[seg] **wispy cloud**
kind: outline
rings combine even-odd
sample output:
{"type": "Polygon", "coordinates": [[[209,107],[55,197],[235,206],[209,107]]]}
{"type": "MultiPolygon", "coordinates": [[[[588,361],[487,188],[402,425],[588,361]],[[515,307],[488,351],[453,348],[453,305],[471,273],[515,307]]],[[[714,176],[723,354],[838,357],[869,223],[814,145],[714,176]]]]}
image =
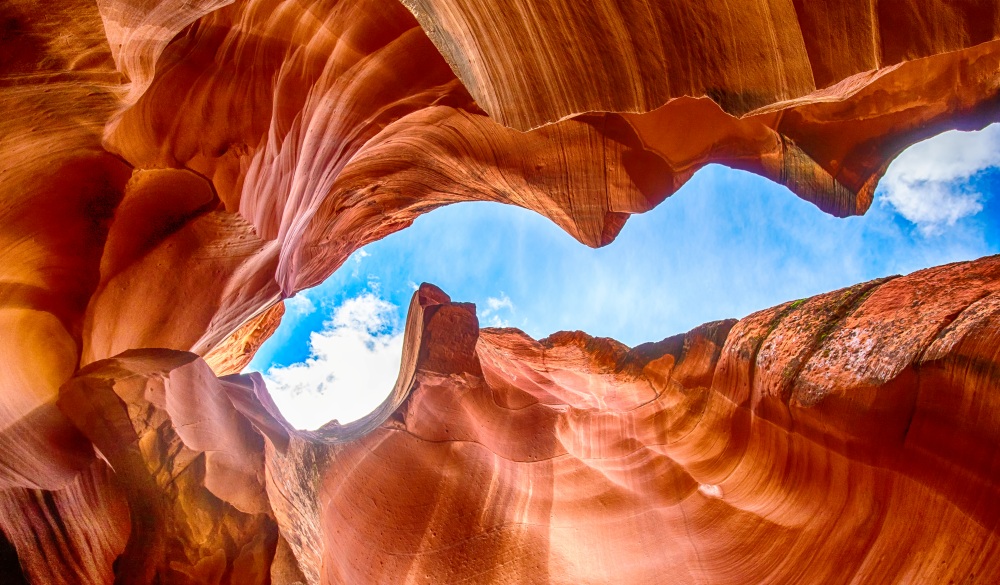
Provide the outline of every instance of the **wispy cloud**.
{"type": "Polygon", "coordinates": [[[488,297],[487,301],[488,311],[492,311],[495,312],[504,309],[513,310],[514,307],[512,302],[506,293],[501,292],[499,297],[488,297]]]}
{"type": "Polygon", "coordinates": [[[987,169],[1000,166],[1000,125],[992,125],[979,132],[948,132],[913,146],[900,155],[890,166],[880,185],[883,193],[883,201],[896,209],[898,213],[916,225],[925,236],[939,235],[946,226],[952,226],[960,219],[977,214],[982,210],[984,196],[971,181],[977,174],[987,169]]]}
{"type": "Polygon", "coordinates": [[[491,327],[508,327],[510,322],[508,318],[504,318],[501,313],[505,314],[508,317],[515,312],[515,306],[507,294],[501,291],[500,297],[488,297],[486,301],[486,306],[478,312],[481,320],[491,327]]]}
{"type": "Polygon", "coordinates": [[[316,306],[305,292],[301,292],[292,297],[285,300],[285,305],[286,313],[294,317],[300,317],[310,315],[316,311],[316,306]]]}
{"type": "Polygon", "coordinates": [[[359,277],[361,270],[361,265],[364,259],[371,255],[363,248],[357,250],[349,257],[348,262],[353,262],[352,276],[355,278],[359,277]]]}
{"type": "Polygon", "coordinates": [[[403,336],[399,326],[398,307],[367,291],[356,297],[348,299],[334,309],[331,318],[323,324],[322,330],[312,332],[309,337],[309,357],[303,362],[270,368],[264,376],[269,391],[286,418],[298,428],[314,429],[335,418],[344,423],[358,419],[372,411],[386,398],[398,375],[403,336]]]}

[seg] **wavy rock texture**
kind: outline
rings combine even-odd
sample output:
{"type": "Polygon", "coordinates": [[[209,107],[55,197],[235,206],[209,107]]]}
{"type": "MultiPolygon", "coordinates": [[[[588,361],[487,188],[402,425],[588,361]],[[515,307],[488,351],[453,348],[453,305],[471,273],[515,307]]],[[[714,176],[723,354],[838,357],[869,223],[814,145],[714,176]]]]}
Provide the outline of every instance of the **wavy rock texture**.
{"type": "Polygon", "coordinates": [[[539,345],[513,332],[478,332],[467,309],[426,288],[411,305],[406,358],[392,398],[361,424],[302,434],[283,424],[258,379],[214,377],[238,371],[280,320],[281,300],[331,274],[356,248],[409,225],[419,214],[459,200],[490,200],[532,208],[590,247],[610,243],[629,217],[661,203],[703,165],[716,162],[762,174],[836,216],[864,213],[887,163],[907,145],[947,128],[978,128],[1000,118],[1000,10],[991,2],[680,2],[620,1],[475,3],[463,0],[180,1],[68,0],[51,5],[5,0],[0,12],[0,280],[0,552],[18,551],[24,576],[37,583],[166,580],[254,582],[269,568],[275,581],[552,581],[955,580],[992,581],[996,420],[989,390],[995,387],[994,259],[934,271],[749,317],[729,332],[720,324],[645,350],[564,334],[539,345]],[[905,530],[898,519],[919,514],[922,530],[905,530]]]}
{"type": "Polygon", "coordinates": [[[616,341],[566,331],[537,342],[516,329],[479,329],[473,305],[454,303],[428,284],[416,293],[407,325],[408,348],[396,393],[369,420],[307,432],[294,430],[274,407],[258,375],[216,378],[195,354],[166,350],[137,350],[90,365],[64,386],[58,404],[96,446],[102,459],[77,480],[88,487],[81,504],[77,485],[55,492],[10,491],[5,522],[23,527],[11,538],[22,558],[47,558],[42,568],[28,564],[25,572],[37,582],[72,582],[82,557],[98,582],[112,570],[121,582],[238,583],[444,583],[747,583],[995,582],[1000,577],[998,407],[995,389],[1000,378],[1000,255],[858,285],[629,349],[616,341]],[[28,537],[62,519],[97,524],[103,531],[67,535],[61,548],[111,533],[104,557],[75,556],[28,537]],[[17,503],[48,506],[29,529],[10,518],[17,503]],[[130,537],[100,524],[132,518],[130,537]]]}
{"type": "Polygon", "coordinates": [[[728,112],[740,114],[781,101],[802,97],[852,76],[918,58],[958,50],[1000,38],[1000,20],[996,6],[984,2],[959,4],[934,2],[921,6],[905,0],[873,3],[868,0],[833,2],[777,1],[737,3],[715,0],[696,3],[666,3],[644,0],[591,3],[583,7],[567,1],[522,0],[498,6],[466,0],[404,0],[478,103],[498,121],[525,130],[590,111],[646,112],[680,96],[709,95],[728,112]]]}
{"type": "Polygon", "coordinates": [[[113,571],[118,581],[131,583],[266,583],[268,566],[278,536],[264,492],[263,441],[250,422],[238,413],[221,384],[205,363],[192,354],[167,350],[132,351],[84,368],[60,390],[59,408],[78,426],[113,470],[130,512],[131,533],[113,571]]]}
{"type": "Polygon", "coordinates": [[[743,320],[707,324],[687,334],[633,348],[580,333],[560,333],[538,342],[511,328],[479,331],[471,309],[448,328],[479,339],[447,362],[461,367],[420,366],[408,400],[378,430],[346,444],[326,445],[295,434],[287,450],[268,448],[269,490],[282,532],[294,535],[302,517],[318,517],[309,533],[322,536],[323,548],[297,555],[310,582],[657,583],[755,583],[994,582],[1000,575],[998,528],[997,382],[1000,333],[1000,256],[857,286],[759,312],[743,320]],[[310,469],[307,486],[288,469],[310,469]]]}

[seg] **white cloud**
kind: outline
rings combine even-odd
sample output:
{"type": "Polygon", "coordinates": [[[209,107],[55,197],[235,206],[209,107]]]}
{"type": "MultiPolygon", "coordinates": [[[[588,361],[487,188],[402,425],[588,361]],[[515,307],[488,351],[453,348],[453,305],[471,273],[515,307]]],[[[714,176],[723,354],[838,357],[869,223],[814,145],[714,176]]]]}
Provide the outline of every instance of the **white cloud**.
{"type": "Polygon", "coordinates": [[[927,236],[940,234],[945,226],[953,226],[959,219],[976,214],[982,210],[982,194],[959,185],[933,181],[913,183],[901,181],[886,192],[886,198],[902,216],[918,226],[921,232],[927,236]]]}
{"type": "Polygon", "coordinates": [[[398,375],[403,338],[398,326],[397,307],[367,292],[359,296],[346,300],[336,309],[321,331],[310,333],[310,355],[304,362],[270,368],[264,375],[267,386],[275,402],[285,417],[297,428],[314,429],[335,418],[343,423],[359,419],[376,408],[390,392],[398,375]]]}
{"type": "Polygon", "coordinates": [[[372,336],[382,335],[396,324],[395,306],[369,292],[356,297],[345,300],[340,306],[336,308],[330,320],[323,325],[335,329],[348,329],[372,336]]]}
{"type": "Polygon", "coordinates": [[[904,217],[915,224],[925,236],[940,233],[945,226],[953,226],[957,220],[981,212],[983,195],[970,186],[970,179],[976,174],[992,167],[1000,167],[1000,125],[992,125],[979,132],[967,132],[951,131],[912,146],[899,156],[890,166],[880,185],[883,190],[884,199],[904,217]]]}
{"type": "Polygon", "coordinates": [[[509,321],[498,314],[505,311],[509,314],[515,312],[515,308],[510,298],[502,291],[499,297],[488,297],[486,303],[487,307],[479,310],[480,319],[492,327],[509,327],[509,321]]]}
{"type": "Polygon", "coordinates": [[[492,315],[487,322],[490,327],[503,328],[509,326],[509,321],[503,319],[496,315],[492,315]]]}
{"type": "Polygon", "coordinates": [[[361,248],[352,253],[348,260],[353,261],[354,267],[352,271],[352,275],[354,278],[358,278],[361,270],[360,266],[365,258],[369,257],[370,253],[361,248]]]}
{"type": "Polygon", "coordinates": [[[316,307],[312,300],[304,293],[300,292],[294,296],[285,300],[285,304],[286,312],[290,315],[301,317],[309,315],[315,312],[316,307]]]}
{"type": "Polygon", "coordinates": [[[487,303],[491,311],[497,311],[505,308],[509,310],[513,310],[513,305],[510,299],[505,293],[501,292],[500,298],[490,297],[487,299],[487,303]]]}

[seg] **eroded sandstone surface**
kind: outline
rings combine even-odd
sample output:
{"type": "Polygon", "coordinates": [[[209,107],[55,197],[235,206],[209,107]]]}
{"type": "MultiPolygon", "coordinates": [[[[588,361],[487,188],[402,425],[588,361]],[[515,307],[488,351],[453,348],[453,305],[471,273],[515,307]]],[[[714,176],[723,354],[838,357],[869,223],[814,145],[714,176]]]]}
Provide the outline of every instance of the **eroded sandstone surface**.
{"type": "Polygon", "coordinates": [[[538,342],[515,330],[479,330],[472,309],[425,285],[411,303],[401,375],[387,403],[358,423],[302,433],[285,423],[258,377],[236,375],[280,321],[283,299],[328,277],[356,248],[409,225],[417,215],[457,201],[490,200],[535,210],[590,247],[613,241],[629,215],[654,208],[708,162],[765,175],[833,215],[863,214],[889,161],[907,145],[948,128],[976,129],[1000,118],[1000,10],[994,2],[732,2],[383,0],[70,0],[49,4],[6,0],[0,11],[0,380],[0,564],[7,580],[40,583],[609,583],[997,582],[998,376],[1000,259],[987,258],[837,291],[631,349],[581,333],[559,333],[538,342]]]}
{"type": "Polygon", "coordinates": [[[633,348],[580,332],[562,332],[537,342],[516,329],[479,329],[473,305],[453,302],[430,284],[416,292],[407,323],[407,348],[397,389],[379,411],[356,423],[298,432],[276,410],[258,374],[216,377],[204,361],[190,352],[142,348],[88,365],[62,386],[57,406],[95,446],[94,455],[72,484],[59,490],[16,489],[5,491],[1,516],[28,575],[34,582],[124,582],[215,583],[324,583],[748,583],[992,582],[1000,576],[997,435],[1000,331],[1000,255],[859,285],[761,311],[741,320],[709,323],[687,333],[633,348]]]}

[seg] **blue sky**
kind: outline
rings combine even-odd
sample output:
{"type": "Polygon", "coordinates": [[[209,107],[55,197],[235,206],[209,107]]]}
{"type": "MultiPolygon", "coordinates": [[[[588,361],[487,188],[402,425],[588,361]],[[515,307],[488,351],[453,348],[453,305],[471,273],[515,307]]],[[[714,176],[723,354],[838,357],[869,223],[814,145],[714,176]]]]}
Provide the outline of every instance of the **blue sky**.
{"type": "Polygon", "coordinates": [[[411,227],[365,247],[324,283],[287,301],[285,318],[275,335],[259,350],[248,370],[263,371],[276,402],[293,424],[311,429],[333,418],[352,421],[373,409],[390,390],[397,374],[405,309],[417,284],[426,281],[438,285],[456,300],[476,303],[483,326],[514,326],[539,339],[555,331],[580,329],[594,335],[612,337],[630,345],[658,340],[708,321],[746,315],[757,310],[879,277],[1000,253],[1000,124],[979,133],[950,132],[910,148],[894,162],[880,186],[871,210],[863,217],[840,219],[828,216],[779,185],[754,175],[714,165],[704,168],[683,188],[651,212],[631,218],[614,244],[597,250],[584,247],[543,217],[519,208],[488,203],[461,203],[419,217],[411,227]]]}

